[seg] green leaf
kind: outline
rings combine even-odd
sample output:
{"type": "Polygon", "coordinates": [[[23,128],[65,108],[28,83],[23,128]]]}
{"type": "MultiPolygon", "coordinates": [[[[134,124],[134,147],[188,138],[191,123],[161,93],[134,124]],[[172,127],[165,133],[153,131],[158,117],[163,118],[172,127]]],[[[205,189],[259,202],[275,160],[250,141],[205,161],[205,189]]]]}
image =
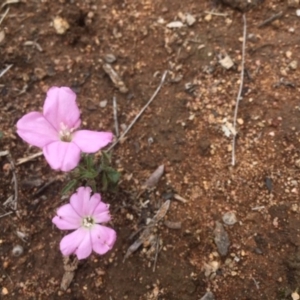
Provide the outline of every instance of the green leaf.
{"type": "Polygon", "coordinates": [[[97,192],[96,185],[96,183],[94,179],[89,179],[88,181],[87,179],[87,184],[86,185],[91,187],[93,191],[93,192],[97,192]]]}
{"type": "Polygon", "coordinates": [[[107,191],[108,185],[108,181],[107,177],[105,173],[103,173],[102,176],[102,189],[103,191],[107,191]]]}
{"type": "Polygon", "coordinates": [[[110,152],[111,153],[103,151],[102,153],[101,160],[101,164],[103,167],[108,166],[109,166],[111,162],[111,159],[112,153],[110,152]]]}
{"type": "Polygon", "coordinates": [[[94,169],[93,158],[93,156],[91,155],[86,155],[85,158],[85,162],[88,170],[94,169]]]}
{"type": "Polygon", "coordinates": [[[86,170],[82,172],[80,176],[81,179],[93,179],[97,177],[98,173],[96,170],[86,170]]]}
{"type": "Polygon", "coordinates": [[[118,182],[120,178],[120,173],[117,171],[113,169],[111,170],[106,173],[109,180],[111,182],[115,184],[118,183],[118,182]]]}
{"type": "Polygon", "coordinates": [[[73,179],[62,189],[62,193],[61,191],[62,195],[63,195],[70,191],[70,190],[74,188],[78,181],[76,180],[78,179],[73,179]]]}

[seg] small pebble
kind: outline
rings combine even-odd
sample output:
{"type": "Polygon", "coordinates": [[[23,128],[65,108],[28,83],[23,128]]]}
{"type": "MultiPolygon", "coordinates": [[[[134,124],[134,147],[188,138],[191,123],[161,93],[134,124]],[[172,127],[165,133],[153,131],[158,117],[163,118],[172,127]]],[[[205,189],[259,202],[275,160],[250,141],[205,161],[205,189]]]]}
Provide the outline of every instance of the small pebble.
{"type": "Polygon", "coordinates": [[[230,244],[229,237],[223,226],[220,222],[216,221],[216,226],[214,230],[214,240],[218,250],[221,256],[226,256],[228,253],[229,248],[230,244]]]}
{"type": "Polygon", "coordinates": [[[106,107],[106,106],[108,102],[107,100],[102,100],[104,101],[100,101],[99,106],[102,108],[106,107]]]}
{"type": "Polygon", "coordinates": [[[58,34],[63,35],[70,27],[70,26],[66,19],[59,17],[55,17],[53,21],[53,26],[57,33],[58,34]]]}
{"type": "Polygon", "coordinates": [[[110,63],[110,64],[115,62],[116,60],[116,58],[114,54],[109,53],[104,56],[104,60],[108,63],[110,63]]]}
{"type": "Polygon", "coordinates": [[[294,60],[289,63],[289,68],[293,70],[296,70],[297,68],[298,63],[296,62],[298,61],[294,60]]]}
{"type": "Polygon", "coordinates": [[[289,60],[291,58],[292,54],[292,52],[291,51],[287,51],[286,54],[286,56],[289,60]]]}
{"type": "Polygon", "coordinates": [[[180,28],[184,26],[184,24],[180,21],[174,21],[172,22],[171,22],[166,25],[168,29],[169,28],[172,29],[176,28],[180,28]]]}
{"type": "Polygon", "coordinates": [[[227,212],[223,215],[222,219],[225,224],[228,225],[234,225],[237,221],[237,220],[236,216],[234,212],[229,212],[231,211],[227,212]]]}
{"type": "Polygon", "coordinates": [[[208,291],[200,300],[215,300],[215,298],[212,292],[208,291]]]}
{"type": "Polygon", "coordinates": [[[12,251],[13,256],[18,257],[22,255],[24,251],[23,247],[21,245],[18,245],[14,246],[14,247],[12,251]]]}
{"type": "Polygon", "coordinates": [[[188,14],[190,13],[186,14],[186,22],[188,26],[192,26],[196,21],[196,18],[190,14],[188,14]]]}
{"type": "Polygon", "coordinates": [[[240,118],[239,119],[238,117],[237,122],[239,125],[243,125],[244,124],[244,120],[240,118]]]}
{"type": "Polygon", "coordinates": [[[207,14],[204,19],[206,20],[204,21],[210,22],[212,19],[212,15],[211,14],[207,14]]]}
{"type": "Polygon", "coordinates": [[[295,162],[295,166],[298,168],[300,168],[300,159],[297,159],[295,162]]]}
{"type": "Polygon", "coordinates": [[[297,292],[293,292],[291,295],[292,299],[295,300],[299,300],[300,298],[299,294],[297,292]]]}
{"type": "Polygon", "coordinates": [[[5,287],[3,287],[1,292],[3,296],[4,295],[7,295],[8,293],[8,289],[5,287]]]}
{"type": "Polygon", "coordinates": [[[88,18],[91,19],[94,17],[94,12],[90,11],[87,15],[88,18]]]}

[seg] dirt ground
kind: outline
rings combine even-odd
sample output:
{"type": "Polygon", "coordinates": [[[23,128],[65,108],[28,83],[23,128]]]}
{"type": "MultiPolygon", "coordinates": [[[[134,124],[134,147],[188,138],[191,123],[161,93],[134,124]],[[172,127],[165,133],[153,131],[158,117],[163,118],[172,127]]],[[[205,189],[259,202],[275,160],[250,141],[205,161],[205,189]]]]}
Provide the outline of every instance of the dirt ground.
{"type": "Polygon", "coordinates": [[[232,166],[232,142],[231,127],[240,83],[244,24],[241,12],[216,1],[146,0],[118,1],[77,0],[43,1],[28,0],[7,4],[2,0],[0,15],[0,151],[9,150],[10,155],[1,155],[0,208],[0,299],[142,299],[199,300],[210,290],[217,300],[248,299],[297,299],[300,282],[300,208],[299,204],[300,166],[300,98],[299,94],[300,60],[300,20],[296,13],[300,6],[297,1],[279,0],[262,1],[246,12],[247,32],[242,96],[237,116],[236,165],[232,166]],[[113,220],[111,225],[119,235],[113,250],[101,258],[95,254],[80,263],[66,292],[59,287],[65,271],[58,243],[65,233],[59,231],[51,224],[56,208],[67,201],[60,193],[67,180],[64,174],[51,170],[41,155],[20,165],[18,159],[37,153],[39,149],[30,147],[17,136],[15,124],[23,114],[42,109],[46,91],[52,86],[70,86],[77,93],[84,127],[94,130],[115,131],[112,98],[116,96],[120,131],[127,127],[156,90],[166,69],[168,73],[161,90],[124,139],[113,150],[114,166],[123,174],[118,192],[103,195],[104,200],[110,204],[113,220]],[[155,255],[144,245],[123,262],[127,249],[137,237],[129,237],[148,222],[168,198],[172,202],[166,216],[154,228],[158,253],[155,267],[155,255]],[[153,171],[163,163],[166,172],[154,190],[139,195],[141,186],[153,171]],[[221,223],[228,235],[230,245],[222,256],[215,242],[215,222],[221,223]],[[126,93],[112,81],[103,68],[105,62],[110,63],[128,89],[126,93]],[[232,225],[224,224],[223,217],[229,211],[238,221],[232,225]],[[17,210],[6,201],[18,191],[17,210]],[[227,69],[223,57],[232,59],[233,65],[227,69]],[[181,228],[173,229],[170,222],[181,222],[181,228]],[[174,199],[175,193],[188,201],[184,202],[174,199]],[[14,173],[10,170],[11,161],[16,164],[14,173]],[[276,19],[262,23],[275,15],[276,19]],[[15,173],[17,188],[12,180],[15,173]],[[23,251],[15,251],[18,244],[23,251]]]}

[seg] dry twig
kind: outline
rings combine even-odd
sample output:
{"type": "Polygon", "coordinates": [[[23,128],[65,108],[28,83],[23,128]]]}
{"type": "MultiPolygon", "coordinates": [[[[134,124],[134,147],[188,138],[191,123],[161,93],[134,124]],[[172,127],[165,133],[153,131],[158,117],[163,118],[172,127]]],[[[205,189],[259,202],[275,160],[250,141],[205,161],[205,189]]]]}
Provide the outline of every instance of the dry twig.
{"type": "Polygon", "coordinates": [[[36,48],[39,52],[43,52],[43,50],[39,43],[38,43],[35,41],[27,41],[22,45],[27,46],[31,46],[36,48]]]}
{"type": "Polygon", "coordinates": [[[121,77],[119,75],[110,64],[106,63],[104,64],[103,65],[103,69],[109,76],[116,88],[122,93],[127,93],[128,91],[128,89],[125,84],[121,77]]]}
{"type": "MultiPolygon", "coordinates": [[[[236,127],[237,117],[239,102],[241,98],[242,90],[243,86],[244,74],[245,54],[246,40],[246,36],[247,28],[246,17],[244,13],[243,18],[244,25],[243,36],[242,55],[241,77],[240,81],[240,85],[236,101],[235,111],[234,114],[234,118],[233,127],[236,132],[236,127]]],[[[235,166],[235,148],[236,134],[233,135],[232,146],[232,166],[235,166]]]]}
{"type": "Polygon", "coordinates": [[[126,129],[122,135],[109,147],[107,151],[109,151],[122,140],[132,127],[143,113],[146,109],[151,103],[154,99],[160,90],[165,80],[168,71],[165,71],[163,75],[160,83],[156,90],[150,99],[147,103],[136,116],[129,126],[126,129]]]}
{"type": "Polygon", "coordinates": [[[10,9],[9,7],[8,7],[2,16],[0,20],[0,26],[1,24],[5,18],[8,13],[10,9]]]}
{"type": "Polygon", "coordinates": [[[133,253],[143,244],[151,244],[152,241],[155,236],[153,234],[153,229],[156,224],[165,217],[166,214],[170,206],[170,200],[166,200],[162,205],[156,214],[152,219],[148,225],[143,231],[140,236],[128,249],[124,257],[123,262],[133,253]]]}
{"type": "Polygon", "coordinates": [[[43,154],[42,150],[41,152],[39,152],[27,157],[18,159],[16,165],[20,165],[31,160],[32,160],[37,157],[41,156],[43,154]]]}
{"type": "Polygon", "coordinates": [[[156,268],[158,255],[159,249],[159,242],[160,240],[158,236],[157,236],[156,240],[156,244],[155,255],[153,267],[153,271],[154,273],[156,268]]]}
{"type": "Polygon", "coordinates": [[[19,3],[21,1],[19,0],[8,0],[2,4],[1,7],[2,8],[6,6],[6,5],[19,3]]]}
{"type": "Polygon", "coordinates": [[[258,28],[260,28],[267,25],[271,23],[277,19],[278,19],[283,16],[283,12],[282,11],[272,16],[264,21],[258,25],[258,28]]]}
{"type": "Polygon", "coordinates": [[[15,165],[9,151],[1,151],[0,156],[7,156],[8,159],[11,167],[12,175],[12,181],[14,184],[14,195],[12,195],[2,204],[5,206],[9,206],[14,210],[18,209],[17,208],[18,196],[18,184],[15,169],[15,165]]]}
{"type": "Polygon", "coordinates": [[[2,215],[0,215],[0,218],[4,217],[13,213],[12,211],[5,213],[2,215]]]}
{"type": "Polygon", "coordinates": [[[204,11],[204,13],[217,16],[227,17],[229,15],[225,13],[220,13],[211,11],[204,11]]]}
{"type": "Polygon", "coordinates": [[[14,65],[12,64],[10,65],[8,65],[5,69],[0,72],[0,78],[14,65]]]}
{"type": "Polygon", "coordinates": [[[115,95],[113,98],[113,112],[114,118],[115,128],[116,136],[119,137],[119,128],[118,124],[117,109],[117,101],[115,95]]]}

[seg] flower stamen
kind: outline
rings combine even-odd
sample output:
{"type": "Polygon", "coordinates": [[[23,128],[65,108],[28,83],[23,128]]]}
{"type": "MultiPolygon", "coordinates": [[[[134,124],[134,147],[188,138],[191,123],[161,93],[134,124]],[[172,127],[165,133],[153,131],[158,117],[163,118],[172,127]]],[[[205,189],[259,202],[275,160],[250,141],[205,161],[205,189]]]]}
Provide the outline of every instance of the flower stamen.
{"type": "Polygon", "coordinates": [[[92,217],[88,216],[89,217],[84,217],[82,221],[82,226],[88,229],[89,229],[95,224],[95,220],[92,217]]]}
{"type": "Polygon", "coordinates": [[[67,142],[71,142],[72,140],[72,133],[74,130],[75,129],[70,129],[63,123],[61,123],[60,126],[59,136],[61,141],[67,142]]]}

